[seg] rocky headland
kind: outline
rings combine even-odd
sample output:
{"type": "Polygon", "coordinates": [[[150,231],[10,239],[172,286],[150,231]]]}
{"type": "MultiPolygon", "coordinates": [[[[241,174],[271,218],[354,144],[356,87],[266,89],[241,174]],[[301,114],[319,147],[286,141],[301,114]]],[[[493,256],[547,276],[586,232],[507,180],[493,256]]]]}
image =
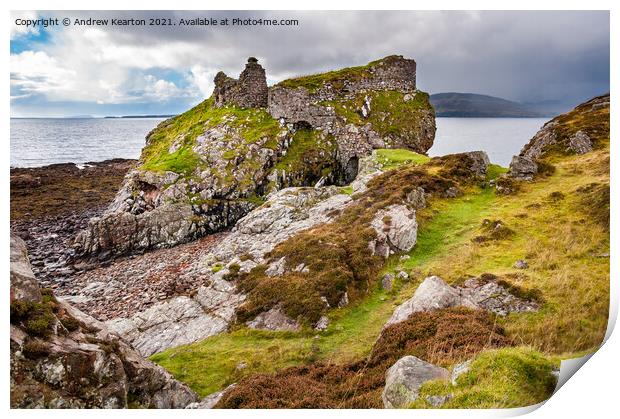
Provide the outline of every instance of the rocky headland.
{"type": "Polygon", "coordinates": [[[149,135],[139,161],[110,161],[78,168],[73,165],[11,170],[12,230],[27,242],[12,235],[11,302],[12,405],[16,407],[238,407],[252,408],[349,407],[513,407],[540,402],[553,393],[559,354],[588,350],[600,343],[606,322],[609,275],[609,96],[598,97],[547,123],[506,170],[490,162],[485,152],[475,151],[433,158],[425,156],[435,137],[434,112],[427,95],[416,88],[416,62],[397,55],[361,66],[287,80],[268,88],[264,68],[251,56],[238,80],[218,72],[213,95],[190,111],[160,123],[149,135]],[[549,229],[560,220],[565,231],[558,236],[549,229]],[[589,271],[590,282],[578,281],[589,271]]]}

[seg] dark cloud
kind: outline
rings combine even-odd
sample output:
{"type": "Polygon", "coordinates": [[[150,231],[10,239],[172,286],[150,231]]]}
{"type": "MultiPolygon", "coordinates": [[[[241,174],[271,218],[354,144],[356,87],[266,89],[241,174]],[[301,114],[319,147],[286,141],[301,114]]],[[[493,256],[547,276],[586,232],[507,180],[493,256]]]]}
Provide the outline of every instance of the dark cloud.
{"type": "MultiPolygon", "coordinates": [[[[155,17],[166,18],[225,17],[280,18],[299,19],[297,27],[215,27],[134,27],[105,29],[113,43],[120,46],[134,46],[155,47],[177,42],[194,45],[193,56],[185,57],[182,64],[171,62],[170,67],[179,70],[194,63],[223,70],[236,77],[248,55],[258,56],[267,69],[270,80],[276,81],[287,77],[360,64],[391,54],[402,54],[418,61],[418,84],[421,89],[431,92],[457,91],[483,93],[521,101],[557,100],[573,104],[609,90],[610,64],[609,13],[605,11],[511,11],[502,12],[416,11],[285,12],[279,11],[155,12],[135,11],[113,12],[94,12],[40,12],[41,15],[100,17],[155,17]]],[[[66,31],[82,31],[77,28],[70,28],[66,31]]]]}

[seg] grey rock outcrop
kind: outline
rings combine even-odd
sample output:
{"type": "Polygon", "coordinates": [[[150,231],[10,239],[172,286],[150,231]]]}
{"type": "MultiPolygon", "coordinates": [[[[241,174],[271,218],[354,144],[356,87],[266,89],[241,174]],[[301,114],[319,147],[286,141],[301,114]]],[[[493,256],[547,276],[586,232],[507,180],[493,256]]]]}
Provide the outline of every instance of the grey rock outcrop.
{"type": "MultiPolygon", "coordinates": [[[[24,308],[11,317],[10,343],[11,387],[11,408],[113,408],[136,407],[163,408],[182,408],[198,400],[198,396],[185,385],[177,381],[162,368],[145,359],[100,322],[74,308],[68,304],[61,301],[55,303],[45,320],[50,322],[47,334],[40,329],[32,330],[19,319],[19,315],[24,316],[24,308]]],[[[20,238],[11,237],[12,250],[11,273],[22,275],[30,266],[20,238]]],[[[21,303],[38,303],[41,299],[33,296],[31,276],[29,281],[12,282],[12,306],[21,303]]]]}
{"type": "Polygon", "coordinates": [[[442,279],[436,276],[427,277],[419,286],[412,297],[397,307],[391,317],[385,324],[384,329],[390,325],[405,321],[414,313],[460,306],[472,309],[482,309],[503,316],[513,312],[525,312],[538,310],[540,304],[536,301],[523,299],[512,294],[510,290],[499,282],[498,278],[492,275],[485,274],[480,277],[467,279],[462,286],[454,287],[450,286],[442,279]]]}
{"type": "Polygon", "coordinates": [[[295,321],[287,316],[278,308],[273,308],[268,311],[261,313],[252,320],[247,323],[248,327],[255,329],[278,331],[296,331],[300,330],[300,325],[295,321]]]}
{"type": "Polygon", "coordinates": [[[89,223],[88,227],[77,236],[75,244],[79,249],[87,249],[88,253],[108,252],[121,254],[136,250],[144,250],[156,247],[164,247],[184,242],[192,238],[197,231],[197,226],[192,219],[194,213],[190,204],[174,204],[159,206],[151,211],[135,215],[128,212],[111,212],[104,215],[100,218],[93,218],[89,223]]]}
{"type": "Polygon", "coordinates": [[[28,259],[28,254],[25,242],[16,235],[11,234],[10,239],[10,295],[11,301],[16,300],[21,300],[31,302],[36,302],[41,301],[42,296],[37,282],[28,259]]]}
{"type": "Polygon", "coordinates": [[[457,288],[458,292],[462,295],[475,303],[480,308],[492,312],[501,316],[505,316],[510,313],[517,312],[527,312],[536,311],[539,307],[539,303],[535,301],[522,299],[512,294],[509,289],[499,283],[496,279],[492,280],[485,280],[484,275],[479,278],[471,278],[465,281],[462,286],[457,288]]]}
{"type": "Polygon", "coordinates": [[[426,382],[433,380],[446,380],[450,377],[450,373],[445,369],[431,364],[413,356],[406,356],[401,358],[392,366],[388,370],[386,374],[386,382],[385,387],[382,393],[382,399],[385,408],[406,408],[419,397],[419,388],[426,382]]]}
{"type": "Polygon", "coordinates": [[[603,110],[609,111],[610,101],[610,95],[606,94],[592,99],[578,106],[574,109],[547,122],[522,149],[519,155],[514,157],[511,163],[509,175],[517,179],[530,180],[536,175],[538,167],[537,161],[554,150],[568,154],[584,154],[592,151],[595,145],[593,138],[600,134],[600,129],[594,125],[602,123],[604,119],[609,117],[603,110]],[[571,127],[571,119],[576,128],[571,127]],[[582,122],[588,120],[592,121],[588,123],[582,122]]]}
{"type": "Polygon", "coordinates": [[[223,281],[213,281],[209,287],[205,286],[200,287],[197,293],[193,298],[182,296],[157,304],[143,312],[139,312],[129,318],[119,318],[107,322],[108,327],[113,331],[121,336],[145,357],[169,348],[191,343],[228,330],[229,323],[234,319],[234,311],[237,305],[243,301],[243,296],[236,293],[231,285],[223,281]]]}
{"type": "MultiPolygon", "coordinates": [[[[351,202],[351,198],[334,186],[319,188],[287,188],[270,194],[266,203],[251,212],[239,221],[231,233],[199,262],[206,269],[208,280],[206,285],[200,286],[192,297],[180,296],[156,304],[146,310],[138,312],[128,318],[118,318],[107,322],[108,327],[128,341],[145,357],[172,347],[190,343],[224,332],[235,319],[235,310],[245,301],[245,296],[236,289],[234,282],[224,279],[231,272],[232,266],[238,265],[240,272],[248,272],[255,266],[266,262],[266,255],[276,246],[298,232],[330,221],[351,202]],[[215,267],[220,268],[214,273],[215,267]]],[[[291,322],[276,322],[272,313],[262,313],[251,326],[258,328],[268,328],[272,330],[291,329],[291,322]]],[[[284,264],[274,264],[274,275],[283,274],[284,264]]]]}
{"type": "Polygon", "coordinates": [[[417,237],[417,222],[415,216],[415,210],[410,209],[407,205],[393,205],[383,210],[378,211],[371,223],[371,227],[376,231],[377,238],[368,244],[372,254],[376,254],[386,258],[391,254],[410,251],[416,243],[417,237]]]}
{"type": "Polygon", "coordinates": [[[591,140],[589,136],[585,132],[580,130],[576,132],[573,136],[569,137],[568,142],[569,149],[573,150],[577,154],[584,154],[589,152],[593,150],[593,145],[591,140]]]}
{"type": "Polygon", "coordinates": [[[261,197],[285,187],[351,183],[358,173],[359,160],[377,148],[401,147],[424,153],[432,146],[435,132],[434,113],[425,94],[415,89],[416,62],[399,56],[391,56],[358,68],[363,77],[344,71],[344,80],[325,84],[315,92],[304,87],[290,88],[281,84],[268,89],[264,70],[252,56],[237,81],[220,72],[216,77],[213,97],[184,114],[163,122],[148,135],[139,166],[128,174],[114,201],[102,217],[92,219],[87,228],[75,240],[75,252],[78,259],[100,258],[172,246],[229,228],[256,206],[261,197]],[[391,115],[390,109],[378,109],[370,97],[375,94],[391,94],[390,100],[415,103],[398,133],[391,129],[382,133],[373,124],[375,114],[382,125],[391,115]],[[339,103],[354,99],[363,94],[363,121],[350,121],[338,113],[331,101],[339,103]],[[300,156],[293,162],[286,160],[292,147],[300,156]]]}
{"type": "Polygon", "coordinates": [[[407,320],[413,313],[451,307],[462,306],[470,308],[477,309],[478,307],[474,302],[446,283],[440,278],[436,276],[432,276],[425,279],[416,290],[413,296],[409,300],[398,306],[384,327],[407,320]]]}
{"type": "Polygon", "coordinates": [[[510,164],[509,173],[510,176],[517,179],[530,180],[537,174],[538,170],[538,166],[536,162],[529,157],[521,156],[513,156],[512,160],[510,164]]]}

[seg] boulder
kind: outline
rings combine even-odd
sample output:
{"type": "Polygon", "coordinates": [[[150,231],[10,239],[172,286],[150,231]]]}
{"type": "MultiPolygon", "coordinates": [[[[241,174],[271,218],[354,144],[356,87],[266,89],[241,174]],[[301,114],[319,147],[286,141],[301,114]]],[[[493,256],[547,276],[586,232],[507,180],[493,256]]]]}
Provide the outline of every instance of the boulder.
{"type": "Polygon", "coordinates": [[[524,260],[520,259],[516,261],[513,266],[517,269],[527,269],[529,266],[527,262],[524,260]]]}
{"type": "Polygon", "coordinates": [[[10,301],[19,300],[33,302],[41,301],[42,298],[38,283],[35,277],[28,259],[28,254],[25,242],[15,234],[10,234],[10,301]]]}
{"type": "Polygon", "coordinates": [[[417,230],[418,226],[415,216],[415,211],[404,205],[400,204],[390,206],[385,209],[378,211],[371,223],[371,227],[376,231],[377,238],[369,244],[369,246],[373,254],[377,254],[387,258],[391,254],[395,252],[407,252],[411,250],[415,244],[417,239],[417,230]]]}
{"type": "Polygon", "coordinates": [[[538,166],[536,162],[529,157],[519,156],[514,156],[510,164],[509,171],[509,175],[514,178],[518,179],[531,180],[537,174],[538,170],[538,166]]]}
{"type": "MultiPolygon", "coordinates": [[[[198,396],[184,384],[177,381],[162,368],[145,359],[132,348],[98,321],[62,301],[56,301],[50,293],[46,298],[46,305],[41,305],[32,313],[28,312],[25,304],[13,314],[13,306],[25,302],[34,303],[31,283],[27,285],[27,293],[19,289],[21,283],[12,283],[13,296],[10,335],[10,364],[11,408],[118,408],[135,407],[158,408],[182,408],[198,400],[198,396]],[[36,315],[48,325],[47,330],[33,329],[20,317],[36,315]]],[[[26,253],[21,247],[20,239],[11,238],[11,271],[23,272],[28,270],[29,264],[26,253]]]]}
{"type": "Polygon", "coordinates": [[[476,177],[480,179],[484,179],[486,177],[488,165],[490,164],[489,158],[486,152],[482,151],[474,151],[470,152],[462,153],[464,159],[467,163],[469,171],[476,177]]]}
{"type": "Polygon", "coordinates": [[[446,380],[450,377],[450,373],[445,369],[426,362],[414,356],[406,356],[401,358],[393,365],[389,368],[386,374],[386,382],[385,387],[382,393],[382,399],[385,408],[406,408],[419,397],[419,388],[426,382],[433,380],[446,380]]]}
{"type": "Polygon", "coordinates": [[[474,302],[462,294],[456,289],[450,286],[437,276],[432,276],[426,278],[420,285],[410,299],[398,306],[384,327],[407,320],[411,314],[418,312],[460,306],[476,309],[479,308],[474,302]]]}
{"type": "Polygon", "coordinates": [[[278,331],[299,331],[301,327],[300,327],[299,323],[285,315],[279,308],[275,307],[268,311],[261,313],[252,320],[247,323],[248,328],[278,331]]]}
{"type": "Polygon", "coordinates": [[[388,273],[383,276],[383,277],[381,281],[382,288],[387,291],[391,291],[393,287],[394,278],[394,274],[388,273]]]}

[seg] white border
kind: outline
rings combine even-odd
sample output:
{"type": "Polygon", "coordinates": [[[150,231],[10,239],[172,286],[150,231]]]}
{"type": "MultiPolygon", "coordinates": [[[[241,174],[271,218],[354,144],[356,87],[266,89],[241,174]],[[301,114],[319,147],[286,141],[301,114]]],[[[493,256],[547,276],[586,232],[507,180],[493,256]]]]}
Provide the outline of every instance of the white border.
{"type": "MultiPolygon", "coordinates": [[[[179,411],[175,412],[159,410],[139,411],[45,411],[9,410],[9,358],[8,349],[9,333],[7,320],[3,321],[3,331],[6,353],[0,365],[4,377],[1,393],[3,405],[11,417],[108,417],[112,415],[139,417],[146,415],[156,418],[167,418],[176,416],[195,417],[208,415],[219,418],[235,418],[244,417],[261,418],[288,417],[292,414],[298,417],[310,417],[334,415],[345,417],[369,417],[379,414],[383,417],[502,417],[519,415],[534,410],[529,417],[535,418],[566,417],[606,418],[616,415],[618,396],[617,378],[620,374],[620,363],[616,357],[620,352],[620,343],[617,334],[611,334],[618,310],[618,282],[619,274],[617,252],[618,237],[617,211],[618,197],[616,185],[612,183],[611,270],[611,302],[608,334],[609,340],[588,362],[586,367],[578,371],[575,377],[567,382],[551,399],[538,409],[533,408],[502,410],[408,411],[319,411],[315,410],[285,411],[179,411]]],[[[438,0],[422,2],[384,0],[380,2],[338,2],[322,0],[292,2],[279,0],[256,2],[245,0],[230,0],[217,3],[182,0],[167,1],[157,0],[131,3],[125,0],[92,0],[88,2],[74,0],[58,1],[24,0],[5,2],[7,8],[3,10],[4,22],[9,22],[9,10],[198,10],[202,9],[221,10],[289,10],[293,8],[301,10],[377,10],[378,5],[383,10],[464,10],[584,10],[611,10],[611,79],[612,95],[615,99],[615,76],[618,72],[617,55],[614,50],[618,33],[617,2],[598,0],[582,1],[566,0],[561,2],[524,0],[518,1],[486,1],[477,0],[466,2],[438,0]]],[[[4,220],[0,232],[0,237],[4,237],[2,266],[3,272],[8,272],[9,228],[9,183],[6,177],[1,187],[3,199],[1,209],[4,220]]],[[[5,99],[2,103],[4,117],[1,122],[3,130],[2,144],[4,151],[1,156],[5,177],[9,167],[9,83],[2,84],[2,92],[5,99]]],[[[618,171],[616,163],[618,147],[612,142],[612,157],[611,178],[615,179],[618,171]]],[[[612,113],[611,135],[615,141],[618,137],[617,114],[612,113]]],[[[8,55],[4,55],[2,61],[5,76],[9,71],[8,55]]],[[[8,302],[8,280],[2,290],[3,301],[8,302]]],[[[9,25],[6,25],[4,37],[9,38],[9,25]]],[[[5,316],[8,316],[8,304],[5,305],[5,316]]],[[[6,38],[4,45],[9,46],[6,38]]]]}

